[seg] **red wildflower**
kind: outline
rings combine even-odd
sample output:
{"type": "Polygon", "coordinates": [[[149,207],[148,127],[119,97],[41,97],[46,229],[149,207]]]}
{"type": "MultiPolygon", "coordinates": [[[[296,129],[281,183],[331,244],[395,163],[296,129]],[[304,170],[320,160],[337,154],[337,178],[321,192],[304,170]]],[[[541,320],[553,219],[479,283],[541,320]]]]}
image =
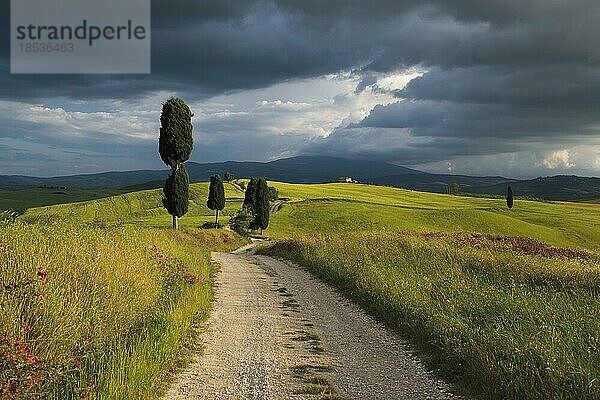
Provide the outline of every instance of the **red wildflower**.
{"type": "Polygon", "coordinates": [[[37,274],[40,279],[44,282],[45,282],[48,274],[46,270],[42,268],[38,268],[37,274]]]}
{"type": "Polygon", "coordinates": [[[80,396],[83,398],[87,398],[91,395],[90,394],[99,392],[100,390],[99,386],[97,386],[94,382],[90,381],[88,381],[86,385],[86,388],[84,389],[80,392],[80,396]]]}
{"type": "Polygon", "coordinates": [[[31,332],[32,331],[31,327],[30,327],[25,323],[21,323],[20,326],[23,331],[27,334],[31,332]]]}

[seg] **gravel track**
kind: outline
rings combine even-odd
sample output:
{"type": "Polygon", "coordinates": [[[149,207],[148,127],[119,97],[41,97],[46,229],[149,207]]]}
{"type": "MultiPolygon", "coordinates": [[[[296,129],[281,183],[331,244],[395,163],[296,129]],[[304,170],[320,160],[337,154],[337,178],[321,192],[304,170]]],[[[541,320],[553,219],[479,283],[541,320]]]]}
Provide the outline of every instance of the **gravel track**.
{"type": "Polygon", "coordinates": [[[440,399],[459,398],[450,393],[447,385],[433,377],[412,354],[406,343],[369,317],[356,306],[297,266],[268,257],[252,255],[252,244],[231,254],[213,253],[213,259],[222,266],[216,281],[216,294],[213,311],[202,339],[204,350],[179,377],[164,399],[300,399],[335,398],[360,399],[440,399]]]}
{"type": "Polygon", "coordinates": [[[282,207],[285,202],[284,200],[278,200],[271,206],[270,211],[271,214],[278,212],[282,207]]]}

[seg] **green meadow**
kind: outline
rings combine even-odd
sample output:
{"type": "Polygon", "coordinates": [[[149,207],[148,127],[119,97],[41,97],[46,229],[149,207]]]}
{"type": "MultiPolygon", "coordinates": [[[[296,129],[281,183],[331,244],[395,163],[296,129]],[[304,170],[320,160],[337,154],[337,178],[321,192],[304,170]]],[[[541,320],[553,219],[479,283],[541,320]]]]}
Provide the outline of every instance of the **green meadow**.
{"type": "Polygon", "coordinates": [[[600,399],[600,299],[600,207],[588,204],[516,201],[514,210],[507,209],[504,200],[432,194],[381,187],[340,184],[318,185],[296,185],[275,183],[281,196],[291,198],[272,219],[269,234],[276,239],[262,249],[262,253],[295,261],[339,290],[393,330],[410,340],[420,352],[420,356],[431,368],[455,383],[459,392],[487,399],[600,399]]]}
{"type": "Polygon", "coordinates": [[[274,182],[270,184],[278,188],[280,197],[290,199],[272,219],[268,234],[275,237],[285,237],[300,233],[309,234],[314,232],[335,234],[351,232],[386,231],[428,232],[432,231],[453,232],[473,232],[528,237],[561,246],[593,249],[600,249],[600,206],[574,203],[552,203],[518,200],[512,210],[507,209],[505,201],[500,199],[476,198],[419,192],[386,187],[346,184],[299,185],[274,182]]]}
{"type": "MultiPolygon", "coordinates": [[[[152,189],[99,199],[44,207],[33,208],[26,210],[19,220],[31,223],[49,223],[66,220],[76,224],[82,224],[106,226],[112,226],[124,224],[158,228],[162,228],[170,226],[171,217],[164,208],[162,204],[162,189],[152,189]]],[[[199,183],[190,185],[190,204],[188,214],[181,219],[181,227],[198,227],[207,222],[214,222],[214,212],[208,209],[206,205],[208,194],[208,183],[199,183]]],[[[225,183],[225,191],[227,202],[226,207],[222,213],[224,222],[240,208],[245,194],[230,184],[225,183]]]]}
{"type": "Polygon", "coordinates": [[[179,232],[170,230],[170,216],[161,207],[160,191],[146,191],[75,203],[29,209],[15,221],[8,220],[0,223],[0,398],[36,398],[61,399],[91,398],[106,399],[155,399],[161,396],[175,371],[193,356],[195,326],[208,316],[212,298],[212,279],[215,269],[210,260],[210,251],[232,251],[248,241],[228,231],[191,228],[211,219],[200,197],[207,193],[207,184],[194,186],[193,197],[198,203],[191,207],[191,215],[179,232]]]}
{"type": "Polygon", "coordinates": [[[30,208],[52,205],[70,203],[109,197],[125,193],[125,190],[113,189],[92,189],[60,188],[32,188],[34,189],[11,190],[0,190],[0,210],[13,210],[18,212],[22,212],[30,208]]]}
{"type": "MultiPolygon", "coordinates": [[[[286,201],[280,211],[272,215],[266,234],[272,239],[260,250],[266,254],[293,260],[336,288],[390,328],[411,341],[429,367],[456,384],[457,391],[480,398],[569,399],[595,399],[600,397],[600,322],[600,205],[593,203],[556,203],[517,200],[510,211],[502,199],[442,195],[358,184],[324,184],[306,185],[271,182],[286,201]]],[[[190,212],[180,220],[181,232],[170,231],[171,218],[161,205],[161,189],[119,194],[97,192],[95,198],[83,193],[71,203],[34,207],[51,202],[32,189],[30,197],[4,193],[4,208],[27,209],[15,222],[4,222],[0,228],[0,275],[2,279],[0,333],[4,335],[0,350],[19,349],[14,355],[24,359],[23,376],[10,376],[4,368],[0,379],[27,379],[32,391],[46,390],[48,398],[92,396],[99,399],[158,398],[171,371],[186,361],[180,350],[193,340],[193,325],[207,316],[212,296],[210,251],[230,251],[247,241],[226,230],[199,229],[203,224],[214,221],[214,213],[206,207],[208,182],[190,185],[190,212]]],[[[244,193],[226,183],[227,206],[219,219],[224,223],[241,207],[244,193]]]]}

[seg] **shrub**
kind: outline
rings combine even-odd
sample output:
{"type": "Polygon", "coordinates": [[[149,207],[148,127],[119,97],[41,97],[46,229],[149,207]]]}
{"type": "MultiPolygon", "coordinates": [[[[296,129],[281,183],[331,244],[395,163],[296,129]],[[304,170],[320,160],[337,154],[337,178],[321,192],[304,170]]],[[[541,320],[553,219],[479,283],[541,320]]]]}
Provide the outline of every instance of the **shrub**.
{"type": "Polygon", "coordinates": [[[455,182],[451,184],[450,183],[449,190],[450,194],[456,195],[460,194],[461,187],[459,183],[455,182]]]}
{"type": "Polygon", "coordinates": [[[231,218],[229,223],[232,230],[238,234],[242,236],[247,237],[250,230],[253,224],[255,217],[251,210],[247,207],[242,207],[236,214],[235,216],[231,218]]]}

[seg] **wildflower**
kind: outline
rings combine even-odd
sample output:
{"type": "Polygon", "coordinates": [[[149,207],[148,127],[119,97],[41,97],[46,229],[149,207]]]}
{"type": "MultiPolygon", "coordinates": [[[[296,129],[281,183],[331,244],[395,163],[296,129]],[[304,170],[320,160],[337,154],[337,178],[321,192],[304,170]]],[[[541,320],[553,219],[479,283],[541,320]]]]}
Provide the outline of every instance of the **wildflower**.
{"type": "Polygon", "coordinates": [[[81,389],[80,396],[83,398],[88,398],[92,393],[96,393],[100,391],[100,388],[94,382],[90,381],[89,380],[86,384],[86,388],[82,390],[81,389]]]}
{"type": "Polygon", "coordinates": [[[27,334],[31,332],[32,331],[31,327],[30,327],[25,323],[21,323],[20,326],[23,331],[27,334]]]}
{"type": "Polygon", "coordinates": [[[46,270],[42,268],[38,268],[37,274],[40,279],[45,283],[46,279],[48,274],[46,270]]]}
{"type": "Polygon", "coordinates": [[[74,362],[74,367],[78,369],[80,368],[82,363],[80,359],[75,359],[74,362]]]}

